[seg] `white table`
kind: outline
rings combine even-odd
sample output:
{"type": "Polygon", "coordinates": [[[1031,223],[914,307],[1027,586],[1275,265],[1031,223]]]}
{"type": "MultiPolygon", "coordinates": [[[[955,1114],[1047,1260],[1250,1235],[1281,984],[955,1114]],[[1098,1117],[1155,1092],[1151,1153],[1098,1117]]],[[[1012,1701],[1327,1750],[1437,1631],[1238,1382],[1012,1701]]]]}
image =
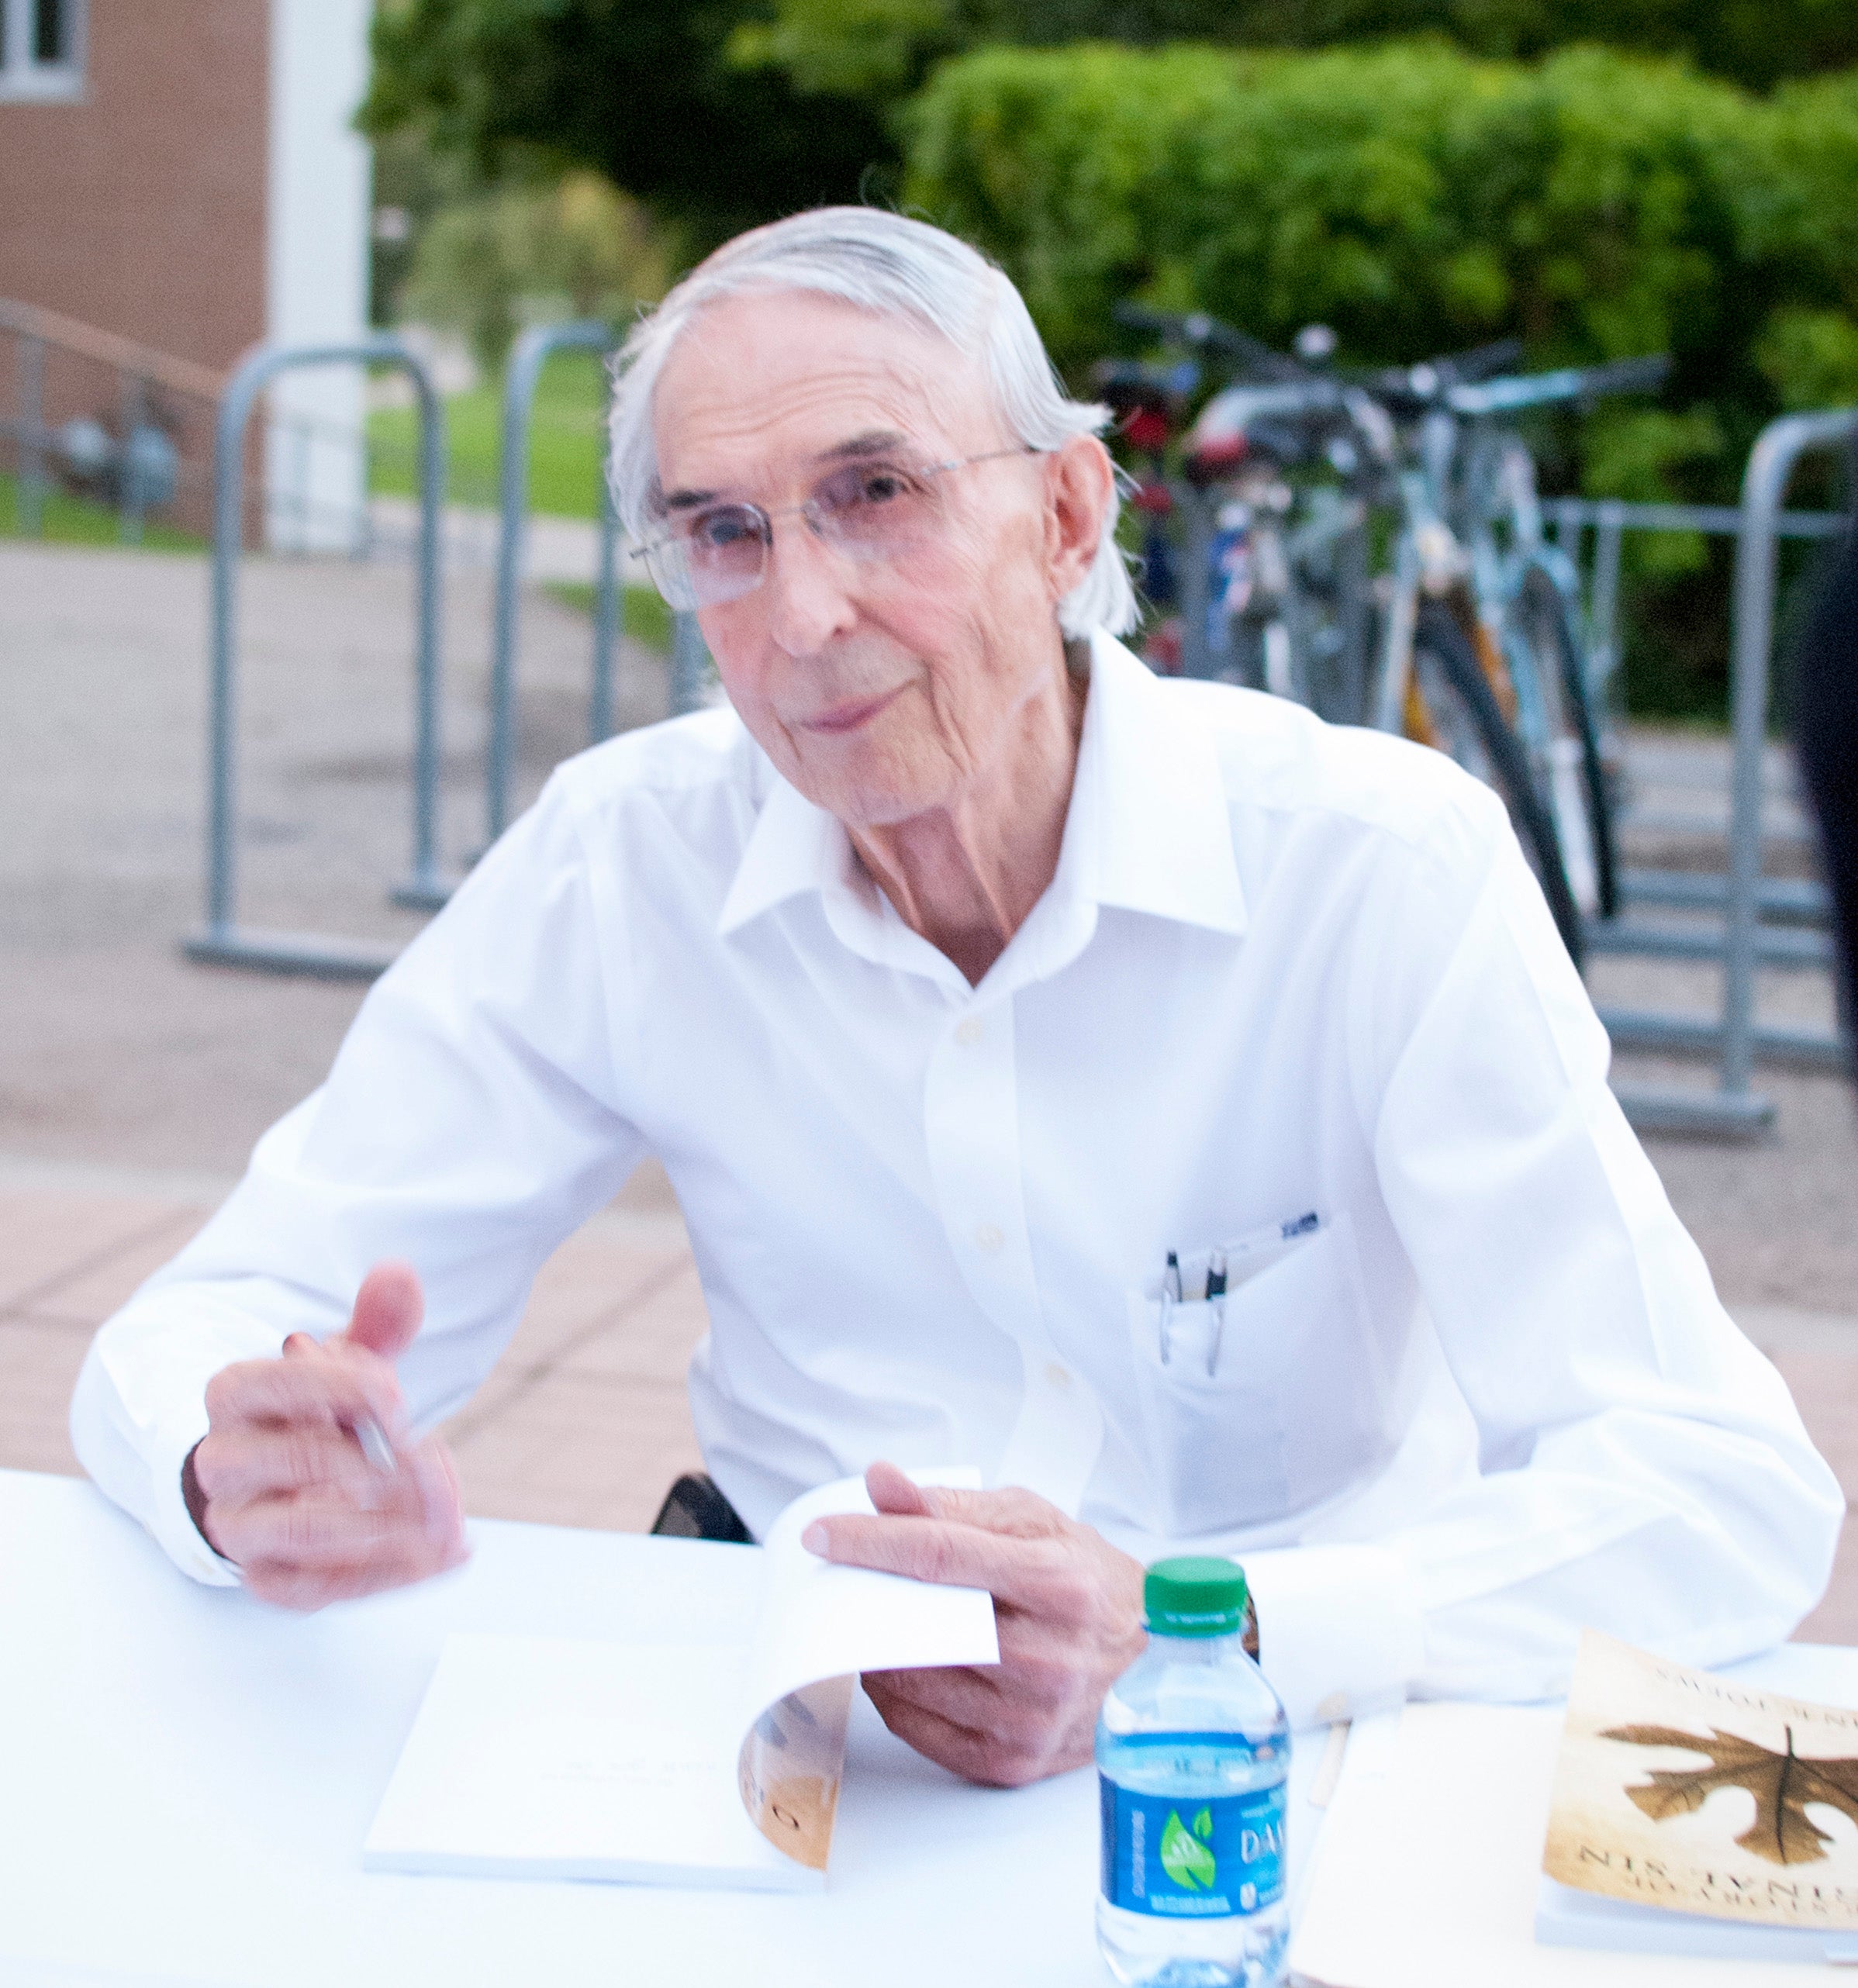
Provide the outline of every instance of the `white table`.
{"type": "MultiPolygon", "coordinates": [[[[738,1621],[745,1592],[744,1548],[477,1520],[475,1559],[462,1572],[412,1590],[298,1618],[259,1607],[239,1591],[198,1588],[85,1482],[0,1471],[0,1982],[7,1988],[99,1988],[120,1983],[209,1988],[703,1988],[725,1983],[802,1988],[1101,1988],[1092,1927],[1097,1848],[1096,1788],[1089,1769],[1012,1793],[969,1787],[908,1752],[858,1699],[829,1883],[824,1895],[796,1897],[364,1874],[358,1851],[447,1634],[461,1630],[692,1642],[738,1621]]],[[[1321,1747],[1307,1747],[1293,1769],[1293,1879],[1307,1855],[1317,1814],[1303,1800],[1321,1747]]]]}

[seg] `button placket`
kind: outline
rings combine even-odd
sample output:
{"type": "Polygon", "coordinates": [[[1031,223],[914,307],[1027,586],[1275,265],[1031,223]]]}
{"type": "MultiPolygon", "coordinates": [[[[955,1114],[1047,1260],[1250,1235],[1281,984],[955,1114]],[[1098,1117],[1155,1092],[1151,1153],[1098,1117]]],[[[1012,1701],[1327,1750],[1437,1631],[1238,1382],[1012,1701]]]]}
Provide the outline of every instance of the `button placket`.
{"type": "Polygon", "coordinates": [[[1103,1434],[1102,1413],[1091,1389],[1060,1359],[1043,1320],[1026,1217],[1018,1123],[1013,1006],[1010,998],[955,1023],[931,1053],[925,1079],[924,1137],[940,1215],[961,1272],[979,1306],[1020,1349],[1024,1378],[1021,1400],[999,1465],[997,1482],[1024,1485],[1074,1512],[1096,1462],[1103,1434]]]}

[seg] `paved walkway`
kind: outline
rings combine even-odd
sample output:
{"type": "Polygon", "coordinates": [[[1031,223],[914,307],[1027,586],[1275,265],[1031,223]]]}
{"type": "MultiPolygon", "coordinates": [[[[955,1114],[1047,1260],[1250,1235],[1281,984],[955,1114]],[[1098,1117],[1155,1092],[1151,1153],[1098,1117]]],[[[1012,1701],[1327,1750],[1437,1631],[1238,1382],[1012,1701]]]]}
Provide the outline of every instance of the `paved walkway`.
{"type": "MultiPolygon", "coordinates": [[[[524,533],[523,575],[530,582],[592,585],[598,577],[599,528],[592,521],[538,514],[531,515],[524,533]]],[[[498,556],[501,533],[501,513],[493,508],[449,505],[443,511],[444,557],[449,570],[492,568],[498,556]]],[[[378,556],[411,558],[417,544],[420,516],[419,506],[412,499],[376,497],[370,501],[370,520],[378,556]]],[[[630,578],[623,561],[623,548],[616,548],[622,584],[630,578]]]]}

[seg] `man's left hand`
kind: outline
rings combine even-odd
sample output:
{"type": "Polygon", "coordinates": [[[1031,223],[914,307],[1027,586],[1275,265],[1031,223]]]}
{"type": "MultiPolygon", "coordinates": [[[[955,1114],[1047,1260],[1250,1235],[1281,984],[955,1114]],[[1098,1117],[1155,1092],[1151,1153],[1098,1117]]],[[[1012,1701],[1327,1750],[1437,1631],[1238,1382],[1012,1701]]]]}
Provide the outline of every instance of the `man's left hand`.
{"type": "Polygon", "coordinates": [[[1000,1654],[999,1665],[866,1672],[862,1682],[888,1727],[918,1752],[972,1781],[1014,1786],[1086,1764],[1092,1758],[1095,1723],[1107,1688],[1143,1650],[1142,1566],[1043,1499],[1019,1488],[979,1492],[918,1486],[893,1465],[879,1462],[867,1472],[866,1485],[879,1516],[841,1515],[815,1520],[803,1543],[826,1559],[934,1582],[986,1589],[994,1597],[1000,1654]]]}

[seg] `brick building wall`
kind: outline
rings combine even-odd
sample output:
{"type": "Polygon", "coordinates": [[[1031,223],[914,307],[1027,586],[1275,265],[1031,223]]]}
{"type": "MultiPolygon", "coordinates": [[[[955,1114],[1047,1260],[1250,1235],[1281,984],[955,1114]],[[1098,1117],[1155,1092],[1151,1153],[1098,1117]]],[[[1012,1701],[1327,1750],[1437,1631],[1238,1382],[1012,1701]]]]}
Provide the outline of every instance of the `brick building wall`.
{"type": "Polygon", "coordinates": [[[0,295],[37,305],[221,371],[266,330],[270,13],[269,0],[88,0],[83,94],[73,100],[0,101],[0,295]]]}

